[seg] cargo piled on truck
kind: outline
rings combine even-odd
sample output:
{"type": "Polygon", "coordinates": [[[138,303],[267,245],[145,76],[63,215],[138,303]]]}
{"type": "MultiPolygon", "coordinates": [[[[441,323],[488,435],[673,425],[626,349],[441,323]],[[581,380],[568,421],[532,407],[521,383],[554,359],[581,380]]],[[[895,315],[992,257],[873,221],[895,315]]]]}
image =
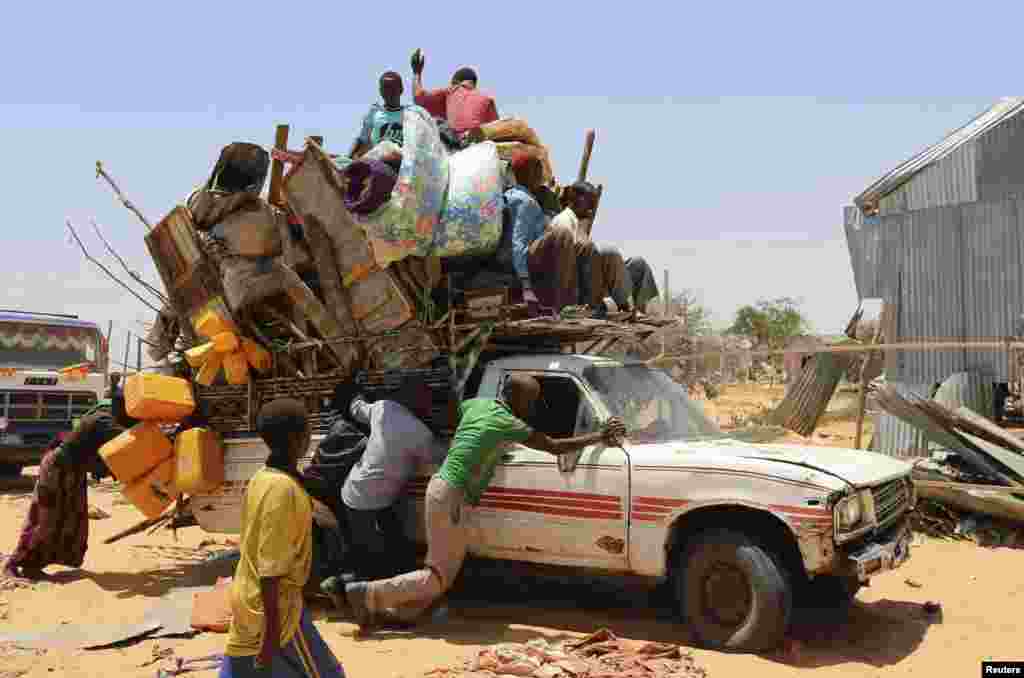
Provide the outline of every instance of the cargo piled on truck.
{"type": "Polygon", "coordinates": [[[466,385],[481,357],[540,352],[597,354],[634,347],[666,322],[641,313],[657,290],[645,262],[590,243],[592,224],[602,190],[585,182],[594,135],[589,133],[579,178],[571,186],[559,187],[533,130],[522,121],[498,121],[458,135],[418,105],[402,108],[400,145],[389,139],[365,148],[356,158],[328,153],[322,138],[309,137],[301,151],[288,150],[288,126],[279,126],[272,151],[245,141],[224,146],[208,178],[146,233],[145,242],[166,289],[166,300],[147,339],[150,358],[163,364],[160,375],[137,375],[126,382],[126,400],[141,423],[108,446],[103,455],[132,503],[151,520],[184,494],[202,493],[224,482],[222,438],[252,431],[260,404],[284,395],[304,399],[319,433],[333,420],[332,399],[338,384],[355,379],[369,391],[394,392],[400,381],[425,379],[436,387],[438,416],[431,426],[441,431],[445,402],[466,385]],[[523,201],[546,205],[546,215],[527,234],[521,217],[523,201]],[[563,255],[576,250],[588,253],[577,262],[563,255]],[[632,274],[640,284],[633,295],[632,274]]]}

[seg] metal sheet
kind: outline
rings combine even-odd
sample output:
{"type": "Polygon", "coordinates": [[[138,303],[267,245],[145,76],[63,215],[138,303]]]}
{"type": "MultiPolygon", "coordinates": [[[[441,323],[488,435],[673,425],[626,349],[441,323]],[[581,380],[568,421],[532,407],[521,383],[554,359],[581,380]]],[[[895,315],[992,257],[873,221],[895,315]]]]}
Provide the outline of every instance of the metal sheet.
{"type": "Polygon", "coordinates": [[[993,399],[992,376],[974,371],[969,371],[952,375],[942,383],[935,395],[933,400],[949,409],[954,411],[962,407],[966,407],[988,418],[993,416],[993,399]]]}
{"type": "Polygon", "coordinates": [[[144,638],[173,637],[192,635],[196,632],[191,627],[191,614],[194,594],[212,589],[209,585],[173,589],[156,601],[141,621],[104,625],[88,625],[66,624],[47,629],[34,629],[30,631],[17,631],[0,635],[0,642],[8,642],[22,648],[67,650],[74,649],[100,649],[144,638]]]}
{"type": "Polygon", "coordinates": [[[880,270],[881,220],[877,217],[864,217],[858,208],[849,206],[844,209],[844,227],[858,296],[862,298],[878,296],[879,292],[880,270]]]}
{"type": "MultiPolygon", "coordinates": [[[[963,307],[965,336],[970,339],[990,339],[997,340],[1013,335],[1018,320],[1024,308],[1024,287],[1021,270],[1021,237],[1018,205],[1012,201],[993,202],[961,206],[964,243],[961,253],[963,261],[964,290],[963,307]]],[[[965,368],[984,374],[991,381],[1008,381],[1010,373],[1007,351],[965,351],[965,368]]]]}
{"type": "MultiPolygon", "coordinates": [[[[1008,97],[1001,100],[966,125],[958,129],[941,141],[931,146],[900,165],[872,184],[854,200],[855,204],[862,208],[878,205],[885,198],[928,168],[932,167],[1000,124],[1024,110],[1024,97],[1008,97]]],[[[942,194],[935,190],[946,181],[961,176],[960,172],[969,168],[970,157],[964,156],[925,182],[931,189],[914,189],[915,199],[922,199],[926,196],[942,194]]],[[[887,202],[887,208],[908,209],[911,193],[905,192],[887,202]]],[[[977,181],[973,174],[969,180],[977,181]]]]}
{"type": "Polygon", "coordinates": [[[904,186],[907,193],[907,207],[909,211],[978,201],[976,170],[977,144],[967,143],[921,172],[904,186]]]}
{"type": "MultiPolygon", "coordinates": [[[[878,251],[877,296],[882,298],[893,314],[892,323],[894,330],[886,340],[891,342],[900,340],[900,320],[903,312],[900,292],[903,281],[903,243],[904,215],[894,215],[879,219],[879,246],[878,251]]],[[[905,352],[885,352],[885,369],[890,376],[898,374],[905,357],[905,352]]]]}
{"type": "Polygon", "coordinates": [[[979,138],[976,143],[978,152],[977,165],[977,180],[979,200],[990,202],[1019,198],[1024,196],[1024,156],[1024,116],[1014,116],[998,125],[979,138]]]}
{"type": "MultiPolygon", "coordinates": [[[[874,431],[871,450],[897,458],[905,458],[929,455],[928,444],[920,430],[892,415],[880,411],[874,415],[874,431]]],[[[911,385],[895,382],[890,382],[901,395],[916,394],[926,398],[930,391],[930,387],[922,384],[916,385],[911,385]]]]}
{"type": "Polygon", "coordinates": [[[882,215],[978,201],[978,192],[976,175],[977,145],[973,142],[964,145],[919,173],[899,188],[880,200],[879,210],[882,215]]]}
{"type": "MultiPolygon", "coordinates": [[[[957,341],[963,339],[961,242],[960,211],[955,207],[943,207],[904,214],[901,283],[899,294],[900,307],[897,326],[900,341],[911,342],[936,341],[957,341]]],[[[964,369],[964,353],[962,349],[944,351],[910,350],[901,352],[898,369],[890,378],[907,383],[933,383],[964,369]]]]}

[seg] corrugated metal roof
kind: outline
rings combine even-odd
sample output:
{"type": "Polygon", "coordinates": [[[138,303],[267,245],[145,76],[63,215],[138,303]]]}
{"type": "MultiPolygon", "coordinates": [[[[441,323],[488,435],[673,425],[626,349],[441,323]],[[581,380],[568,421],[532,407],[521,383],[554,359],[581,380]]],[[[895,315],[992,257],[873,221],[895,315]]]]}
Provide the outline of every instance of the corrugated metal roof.
{"type": "Polygon", "coordinates": [[[923,170],[953,153],[959,148],[977,138],[998,124],[1024,110],[1024,97],[1006,97],[963,127],[959,128],[944,139],[911,158],[872,184],[854,200],[855,204],[863,210],[877,205],[882,198],[893,192],[923,170]]]}

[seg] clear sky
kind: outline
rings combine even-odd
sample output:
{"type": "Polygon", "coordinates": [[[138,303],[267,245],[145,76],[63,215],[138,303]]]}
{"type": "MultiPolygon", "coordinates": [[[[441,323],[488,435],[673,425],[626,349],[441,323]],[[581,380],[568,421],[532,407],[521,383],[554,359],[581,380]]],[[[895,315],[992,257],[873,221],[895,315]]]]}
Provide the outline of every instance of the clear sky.
{"type": "Polygon", "coordinates": [[[115,321],[115,346],[153,315],[85,261],[65,233],[64,218],[72,217],[95,254],[103,253],[88,224],[95,217],[119,251],[154,282],[158,278],[143,245],[143,228],[93,176],[98,159],[154,223],[207,177],[221,146],[239,139],[271,145],[275,123],[290,122],[296,147],[304,135],[323,134],[330,150],[346,151],[386,69],[402,72],[411,99],[410,51],[421,46],[427,54],[426,85],[441,86],[457,66],[473,64],[504,115],[525,116],[550,148],[556,170],[564,180],[575,176],[587,127],[598,131],[589,177],[606,187],[594,235],[649,259],[659,276],[669,269],[672,289],[692,288],[723,324],[740,305],[764,296],[801,296],[816,331],[838,332],[855,309],[856,299],[842,227],[842,206],[879,175],[974,116],[1012,88],[990,64],[1011,63],[1022,11],[1011,5],[973,17],[951,16],[934,3],[767,3],[663,4],[531,3],[316,4],[312,3],[16,3],[5,10],[0,135],[5,156],[4,188],[6,277],[0,307],[69,312],[104,324],[115,321]]]}

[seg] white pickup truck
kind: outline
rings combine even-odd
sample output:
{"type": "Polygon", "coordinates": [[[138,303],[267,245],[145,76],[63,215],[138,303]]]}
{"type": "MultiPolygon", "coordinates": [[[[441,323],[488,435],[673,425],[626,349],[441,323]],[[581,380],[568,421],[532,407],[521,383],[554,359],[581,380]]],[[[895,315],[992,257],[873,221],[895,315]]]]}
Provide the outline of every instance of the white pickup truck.
{"type": "MultiPolygon", "coordinates": [[[[782,445],[752,445],[730,438],[665,373],[647,366],[588,356],[549,354],[501,358],[486,364],[475,396],[495,397],[506,377],[522,372],[537,377],[543,390],[534,425],[552,436],[565,437],[595,431],[609,415],[623,417],[631,434],[623,447],[594,446],[558,459],[521,445],[506,452],[489,489],[467,519],[475,533],[470,552],[479,557],[547,564],[670,580],[681,616],[704,646],[737,650],[762,650],[776,646],[787,628],[794,600],[805,592],[834,596],[837,604],[848,602],[868,578],[900,566],[909,556],[911,538],[908,513],[916,501],[908,464],[866,451],[782,445]]],[[[227,440],[226,483],[219,491],[192,499],[198,523],[209,532],[238,533],[244,484],[261,466],[268,450],[252,436],[227,440]]],[[[422,468],[408,488],[409,528],[423,542],[423,495],[433,468],[422,468]]]]}

